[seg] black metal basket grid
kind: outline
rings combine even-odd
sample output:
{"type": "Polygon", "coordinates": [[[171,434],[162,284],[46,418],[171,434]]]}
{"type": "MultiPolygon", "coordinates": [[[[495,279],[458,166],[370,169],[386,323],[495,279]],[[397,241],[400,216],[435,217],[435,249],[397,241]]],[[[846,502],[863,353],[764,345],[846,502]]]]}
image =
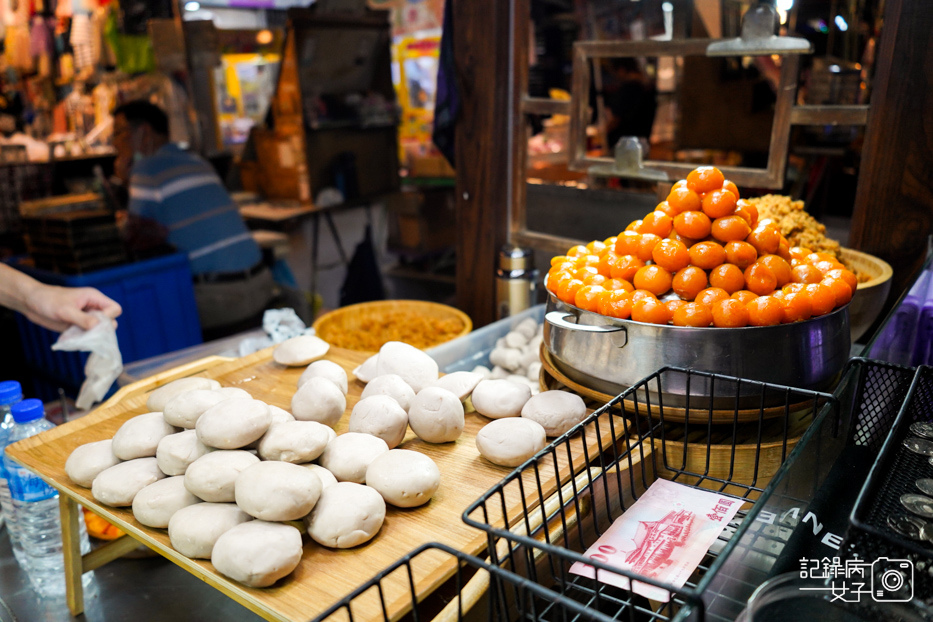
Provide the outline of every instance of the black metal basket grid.
{"type": "Polygon", "coordinates": [[[388,622],[397,618],[392,609],[402,604],[404,613],[402,619],[417,622],[436,619],[442,615],[445,620],[480,619],[502,621],[526,620],[531,621],[543,620],[545,610],[561,620],[611,622],[610,617],[571,601],[558,602],[558,596],[537,583],[442,544],[429,543],[419,547],[376,575],[315,618],[312,622],[344,620],[348,621],[381,619],[388,622]],[[440,588],[428,596],[420,593],[416,583],[422,576],[417,567],[419,561],[430,556],[436,561],[441,556],[457,563],[452,577],[440,588]],[[479,573],[488,573],[488,583],[484,616],[469,598],[461,595],[470,581],[481,579],[479,573]],[[382,613],[374,618],[371,613],[375,610],[382,613]]]}
{"type": "MultiPolygon", "coordinates": [[[[727,556],[736,534],[741,535],[750,524],[743,519],[756,513],[754,501],[765,493],[770,479],[779,475],[793,448],[792,426],[795,422],[805,429],[816,419],[840,414],[835,397],[826,394],[698,371],[668,367],[655,372],[609,402],[506,477],[464,512],[463,521],[488,533],[491,562],[548,587],[558,594],[555,605],[573,601],[621,620],[664,620],[692,615],[703,619],[702,591],[721,563],[720,553],[727,556]],[[699,488],[715,491],[749,503],[722,535],[685,586],[676,587],[587,558],[582,555],[658,476],[699,488]],[[609,573],[667,590],[671,596],[669,603],[652,603],[631,591],[569,573],[569,567],[577,561],[595,567],[597,575],[609,573]],[[541,473],[569,463],[573,477],[566,477],[554,493],[544,490],[541,473]],[[569,443],[582,438],[584,449],[595,440],[603,450],[574,461],[569,443]],[[666,387],[685,387],[682,404],[665,407],[666,387]],[[724,401],[731,404],[732,423],[713,423],[713,404],[721,415],[724,401]],[[750,439],[755,457],[753,463],[744,467],[736,461],[737,452],[746,450],[750,439]],[[780,449],[777,464],[766,464],[761,448],[780,449]],[[727,465],[716,469],[715,446],[726,447],[727,465]],[[507,499],[523,499],[519,513],[509,513],[507,499]],[[688,459],[688,445],[705,447],[699,458],[688,459]],[[756,405],[750,409],[758,412],[748,421],[750,395],[756,405]],[[675,420],[669,413],[678,410],[680,414],[675,420]]],[[[550,611],[543,611],[542,618],[551,619],[550,611]]],[[[796,447],[806,445],[802,437],[796,447]]]]}
{"type": "Polygon", "coordinates": [[[21,230],[21,222],[19,207],[22,201],[37,199],[52,196],[52,165],[47,163],[8,162],[0,164],[0,234],[18,234],[21,230]]]}
{"type": "MultiPolygon", "coordinates": [[[[859,495],[850,517],[850,526],[843,545],[843,550],[847,559],[858,558],[866,562],[882,559],[906,559],[912,562],[914,570],[914,595],[928,604],[933,604],[933,543],[914,541],[892,530],[887,521],[888,517],[897,514],[910,514],[899,501],[902,494],[909,493],[923,494],[915,485],[916,479],[933,478],[933,465],[928,457],[909,451],[903,444],[904,440],[915,435],[910,432],[910,425],[917,422],[933,422],[933,367],[919,366],[903,404],[881,448],[880,453],[859,495]]],[[[886,428],[880,425],[878,431],[883,432],[886,428]]]]}

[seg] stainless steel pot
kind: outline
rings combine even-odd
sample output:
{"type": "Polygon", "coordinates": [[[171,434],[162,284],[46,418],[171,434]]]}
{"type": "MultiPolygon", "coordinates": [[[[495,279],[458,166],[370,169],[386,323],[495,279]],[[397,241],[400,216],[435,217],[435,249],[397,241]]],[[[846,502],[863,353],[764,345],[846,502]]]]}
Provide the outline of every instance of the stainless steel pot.
{"type": "MultiPolygon", "coordinates": [[[[848,306],[807,321],[764,327],[724,328],[697,328],[650,324],[613,318],[582,310],[562,302],[549,292],[544,328],[544,343],[559,370],[583,386],[615,396],[664,366],[676,366],[804,389],[823,390],[833,384],[850,355],[850,340],[848,306]]],[[[686,396],[686,386],[664,386],[664,395],[686,396]]],[[[690,387],[691,394],[702,394],[702,387],[690,387]]],[[[755,393],[748,387],[747,397],[755,393]]]]}

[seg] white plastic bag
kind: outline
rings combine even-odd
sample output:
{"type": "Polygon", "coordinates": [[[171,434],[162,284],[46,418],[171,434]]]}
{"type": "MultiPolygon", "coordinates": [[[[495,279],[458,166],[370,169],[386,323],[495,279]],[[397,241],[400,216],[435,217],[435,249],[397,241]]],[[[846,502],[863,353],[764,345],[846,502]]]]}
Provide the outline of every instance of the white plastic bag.
{"type": "Polygon", "coordinates": [[[304,323],[292,308],[282,308],[280,309],[269,309],[264,312],[263,321],[263,326],[266,336],[246,338],[241,341],[238,346],[238,354],[242,357],[270,346],[278,344],[293,337],[305,334],[312,336],[315,332],[313,328],[306,327],[304,323]]]}
{"type": "Polygon", "coordinates": [[[95,326],[86,331],[76,326],[71,326],[60,335],[58,340],[50,347],[56,351],[91,351],[85,367],[86,378],[81,387],[76,403],[78,409],[87,410],[95,403],[100,401],[123,370],[122,359],[114,327],[113,320],[99,311],[92,312],[99,320],[95,326]]]}

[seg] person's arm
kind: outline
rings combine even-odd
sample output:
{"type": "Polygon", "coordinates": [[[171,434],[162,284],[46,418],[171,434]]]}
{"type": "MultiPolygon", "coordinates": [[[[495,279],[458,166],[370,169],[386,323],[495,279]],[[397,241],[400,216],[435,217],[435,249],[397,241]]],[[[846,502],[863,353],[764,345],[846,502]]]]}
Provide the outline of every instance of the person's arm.
{"type": "Polygon", "coordinates": [[[90,312],[96,310],[102,311],[107,317],[116,318],[123,312],[120,305],[96,289],[88,287],[70,288],[44,284],[21,272],[5,264],[0,264],[0,305],[7,307],[22,313],[33,322],[51,330],[60,332],[74,324],[85,330],[97,325],[97,319],[90,312]]]}

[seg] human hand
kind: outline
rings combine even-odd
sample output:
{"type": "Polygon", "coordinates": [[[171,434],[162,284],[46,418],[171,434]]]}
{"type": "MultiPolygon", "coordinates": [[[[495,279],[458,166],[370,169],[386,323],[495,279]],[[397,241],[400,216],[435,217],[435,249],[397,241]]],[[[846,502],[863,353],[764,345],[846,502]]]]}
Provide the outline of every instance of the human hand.
{"type": "Polygon", "coordinates": [[[38,283],[27,298],[24,314],[33,322],[56,332],[61,332],[73,324],[86,331],[96,325],[98,320],[90,311],[99,310],[112,319],[122,314],[122,307],[117,303],[96,289],[88,287],[80,287],[76,288],[53,286],[38,283]]]}

